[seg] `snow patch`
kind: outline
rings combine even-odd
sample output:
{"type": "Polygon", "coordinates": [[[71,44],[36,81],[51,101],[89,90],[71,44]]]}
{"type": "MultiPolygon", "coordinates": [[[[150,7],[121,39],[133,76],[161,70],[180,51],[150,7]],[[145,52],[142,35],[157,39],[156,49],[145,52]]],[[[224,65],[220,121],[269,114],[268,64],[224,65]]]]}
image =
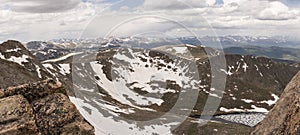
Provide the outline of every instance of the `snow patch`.
{"type": "Polygon", "coordinates": [[[59,64],[60,73],[64,75],[70,74],[71,72],[70,64],[59,64]]]}
{"type": "Polygon", "coordinates": [[[38,73],[38,77],[41,78],[42,78],[41,71],[40,73],[41,68],[37,65],[35,65],[37,73],[38,73]]]}
{"type": "Polygon", "coordinates": [[[226,69],[221,69],[221,71],[230,76],[233,75],[233,72],[230,71],[235,68],[232,66],[233,67],[229,66],[228,67],[228,71],[224,70],[226,69]]]}
{"type": "Polygon", "coordinates": [[[243,71],[246,72],[248,67],[247,63],[244,62],[243,66],[241,67],[245,70],[243,71]]]}
{"type": "MultiPolygon", "coordinates": [[[[171,127],[179,124],[178,122],[166,123],[165,124],[161,123],[160,125],[146,125],[142,127],[143,128],[139,127],[134,123],[129,123],[125,121],[121,120],[116,120],[114,119],[110,116],[106,117],[96,108],[87,103],[83,100],[78,98],[73,97],[69,97],[72,103],[76,104],[75,105],[86,120],[90,123],[95,127],[95,134],[99,135],[104,134],[113,134],[117,135],[126,134],[141,134],[145,135],[160,134],[171,134],[171,127]],[[87,112],[83,107],[91,109],[91,112],[87,112]]],[[[110,109],[115,110],[115,106],[105,106],[105,107],[110,109]]],[[[115,113],[110,111],[110,113],[115,113]]]]}
{"type": "Polygon", "coordinates": [[[279,99],[279,97],[277,95],[273,94],[270,95],[274,98],[274,100],[270,100],[258,102],[261,103],[265,103],[269,105],[270,106],[275,105],[273,104],[277,104],[276,103],[279,99]]]}
{"type": "Polygon", "coordinates": [[[21,57],[12,56],[8,59],[5,58],[4,55],[3,56],[0,52],[0,58],[5,60],[17,63],[22,66],[24,66],[23,62],[24,63],[29,62],[27,59],[31,57],[28,56],[23,54],[21,57]]]}
{"type": "Polygon", "coordinates": [[[264,108],[256,107],[255,105],[251,105],[251,108],[254,108],[248,111],[251,112],[257,112],[268,113],[269,111],[268,110],[264,108]]]}
{"type": "Polygon", "coordinates": [[[255,101],[248,99],[240,99],[243,101],[247,103],[251,103],[255,101]]]}
{"type": "Polygon", "coordinates": [[[14,49],[9,49],[4,52],[9,52],[7,53],[11,52],[15,52],[23,50],[20,48],[16,48],[14,49]]]}
{"type": "Polygon", "coordinates": [[[70,57],[76,55],[84,53],[82,52],[78,52],[74,53],[70,53],[66,55],[56,59],[52,59],[41,62],[43,63],[56,62],[64,60],[70,57]]]}
{"type": "Polygon", "coordinates": [[[188,48],[184,46],[185,47],[171,47],[177,52],[175,53],[182,54],[188,53],[188,48]]]}
{"type": "Polygon", "coordinates": [[[51,64],[42,64],[45,68],[47,71],[47,72],[56,77],[56,75],[51,71],[48,69],[55,70],[51,64]]]}
{"type": "Polygon", "coordinates": [[[257,65],[253,65],[256,67],[256,71],[260,74],[261,77],[263,77],[263,75],[259,70],[257,65]]]}
{"type": "Polygon", "coordinates": [[[221,106],[219,110],[225,112],[244,112],[244,110],[242,109],[232,108],[234,109],[229,109],[222,107],[221,106]]]}

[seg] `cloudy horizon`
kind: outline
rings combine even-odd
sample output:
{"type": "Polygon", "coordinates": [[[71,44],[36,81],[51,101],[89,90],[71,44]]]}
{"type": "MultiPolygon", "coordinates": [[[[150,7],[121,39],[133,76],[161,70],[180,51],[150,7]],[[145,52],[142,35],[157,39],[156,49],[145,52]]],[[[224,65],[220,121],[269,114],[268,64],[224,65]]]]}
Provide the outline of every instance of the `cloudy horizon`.
{"type": "Polygon", "coordinates": [[[122,1],[114,0],[54,0],[50,1],[46,0],[4,0],[0,6],[0,41],[14,39],[23,41],[36,40],[45,40],[65,38],[90,38],[112,36],[123,37],[137,35],[143,35],[147,33],[153,33],[166,36],[219,36],[230,35],[253,36],[284,36],[300,38],[299,13],[300,15],[300,1],[296,0],[172,0],[168,1],[154,0],[126,0],[122,1]]]}

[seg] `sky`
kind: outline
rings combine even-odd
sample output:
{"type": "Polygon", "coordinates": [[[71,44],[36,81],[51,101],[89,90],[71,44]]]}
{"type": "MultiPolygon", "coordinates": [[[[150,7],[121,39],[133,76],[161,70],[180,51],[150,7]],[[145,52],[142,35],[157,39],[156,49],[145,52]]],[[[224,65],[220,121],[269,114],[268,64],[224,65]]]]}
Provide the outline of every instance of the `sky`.
{"type": "Polygon", "coordinates": [[[300,38],[300,18],[298,17],[300,13],[300,0],[122,0],[27,0],[1,0],[0,9],[0,41],[11,39],[23,41],[38,40],[45,40],[65,38],[92,38],[114,36],[118,37],[137,36],[143,36],[148,34],[174,37],[189,36],[219,36],[230,35],[253,36],[284,36],[300,38]]]}

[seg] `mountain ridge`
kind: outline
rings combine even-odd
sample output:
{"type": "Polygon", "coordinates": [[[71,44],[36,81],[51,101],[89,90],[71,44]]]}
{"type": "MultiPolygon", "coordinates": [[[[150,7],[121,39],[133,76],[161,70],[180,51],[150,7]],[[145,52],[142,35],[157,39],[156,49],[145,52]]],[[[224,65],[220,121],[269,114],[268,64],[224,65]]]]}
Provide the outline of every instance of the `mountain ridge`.
{"type": "MultiPolygon", "coordinates": [[[[49,78],[53,78],[60,81],[65,90],[59,94],[54,93],[39,100],[43,104],[49,102],[61,103],[61,99],[66,99],[64,95],[68,95],[70,100],[77,108],[84,118],[88,121],[95,127],[96,133],[100,133],[98,128],[107,129],[109,133],[140,133],[148,134],[160,132],[156,129],[163,129],[166,133],[181,134],[203,134],[207,133],[218,134],[237,134],[250,133],[255,125],[262,120],[269,111],[275,104],[282,93],[285,86],[290,80],[300,69],[295,63],[285,63],[262,57],[227,54],[224,54],[216,49],[208,47],[184,44],[182,45],[163,46],[153,49],[131,48],[112,48],[100,49],[93,52],[86,51],[79,49],[77,53],[72,53],[41,63],[29,51],[16,49],[16,46],[9,49],[4,48],[0,51],[3,56],[0,60],[4,62],[0,66],[4,67],[7,63],[11,63],[9,70],[13,72],[1,71],[2,76],[9,79],[0,81],[7,85],[1,87],[5,89],[10,85],[16,86],[30,82],[35,82],[49,78]],[[220,93],[215,88],[211,87],[211,81],[213,77],[211,72],[211,68],[218,68],[211,65],[209,59],[224,55],[227,64],[223,69],[214,69],[225,76],[227,80],[225,90],[220,93]],[[203,109],[208,98],[222,101],[214,114],[208,113],[214,109],[205,110],[203,109]],[[183,104],[174,111],[169,112],[178,102],[186,100],[190,103],[195,102],[195,106],[189,108],[183,104]],[[97,123],[100,120],[107,122],[110,126],[121,124],[120,130],[116,131],[104,125],[97,123]],[[25,79],[19,82],[12,83],[14,80],[10,75],[24,70],[25,75],[19,74],[14,78],[18,79],[23,75],[25,79]],[[146,120],[158,119],[166,123],[165,125],[154,123],[143,124],[142,122],[146,120]],[[194,89],[196,93],[187,97],[181,99],[180,94],[194,89]],[[22,56],[24,51],[27,57],[20,62],[10,58],[13,56],[17,58],[22,56]],[[192,128],[204,121],[209,123],[205,126],[197,128],[192,128]],[[42,78],[39,78],[37,68],[33,65],[39,65],[40,71],[46,72],[41,74],[42,78]],[[205,114],[213,118],[210,120],[202,119],[201,114],[205,114]],[[181,116],[186,116],[186,119],[180,124],[177,123],[181,116]],[[127,122],[126,120],[140,121],[141,123],[127,122]],[[182,115],[190,111],[190,115],[182,115]],[[29,76],[31,71],[34,77],[29,76]],[[176,118],[175,121],[167,118],[176,118]],[[207,50],[212,53],[207,54],[207,50]],[[253,118],[253,122],[248,120],[253,118]],[[70,57],[64,57],[70,55],[70,57]]],[[[39,94],[43,94],[43,92],[35,92],[28,88],[24,98],[39,94]]],[[[23,45],[18,42],[9,41],[9,43],[23,45]]],[[[37,104],[39,108],[44,106],[37,104]]],[[[14,94],[3,94],[13,96],[14,94]]]]}

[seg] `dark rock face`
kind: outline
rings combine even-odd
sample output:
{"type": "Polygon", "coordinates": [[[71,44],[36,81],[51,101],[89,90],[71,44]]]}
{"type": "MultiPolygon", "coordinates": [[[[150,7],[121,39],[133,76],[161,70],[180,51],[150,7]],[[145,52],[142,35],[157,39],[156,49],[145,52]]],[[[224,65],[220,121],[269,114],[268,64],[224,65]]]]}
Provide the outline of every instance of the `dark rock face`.
{"type": "Polygon", "coordinates": [[[22,85],[15,87],[10,87],[6,89],[0,89],[0,134],[41,134],[45,135],[62,134],[82,134],[87,135],[94,134],[94,128],[84,119],[76,108],[70,101],[66,95],[66,90],[60,85],[62,84],[51,79],[35,83],[22,85]]]}
{"type": "Polygon", "coordinates": [[[299,129],[300,125],[300,71],[292,80],[287,86],[285,90],[281,96],[280,99],[274,107],[269,113],[267,117],[260,123],[252,133],[253,135],[268,134],[279,134],[290,135],[297,134],[297,130],[299,129]]]}

